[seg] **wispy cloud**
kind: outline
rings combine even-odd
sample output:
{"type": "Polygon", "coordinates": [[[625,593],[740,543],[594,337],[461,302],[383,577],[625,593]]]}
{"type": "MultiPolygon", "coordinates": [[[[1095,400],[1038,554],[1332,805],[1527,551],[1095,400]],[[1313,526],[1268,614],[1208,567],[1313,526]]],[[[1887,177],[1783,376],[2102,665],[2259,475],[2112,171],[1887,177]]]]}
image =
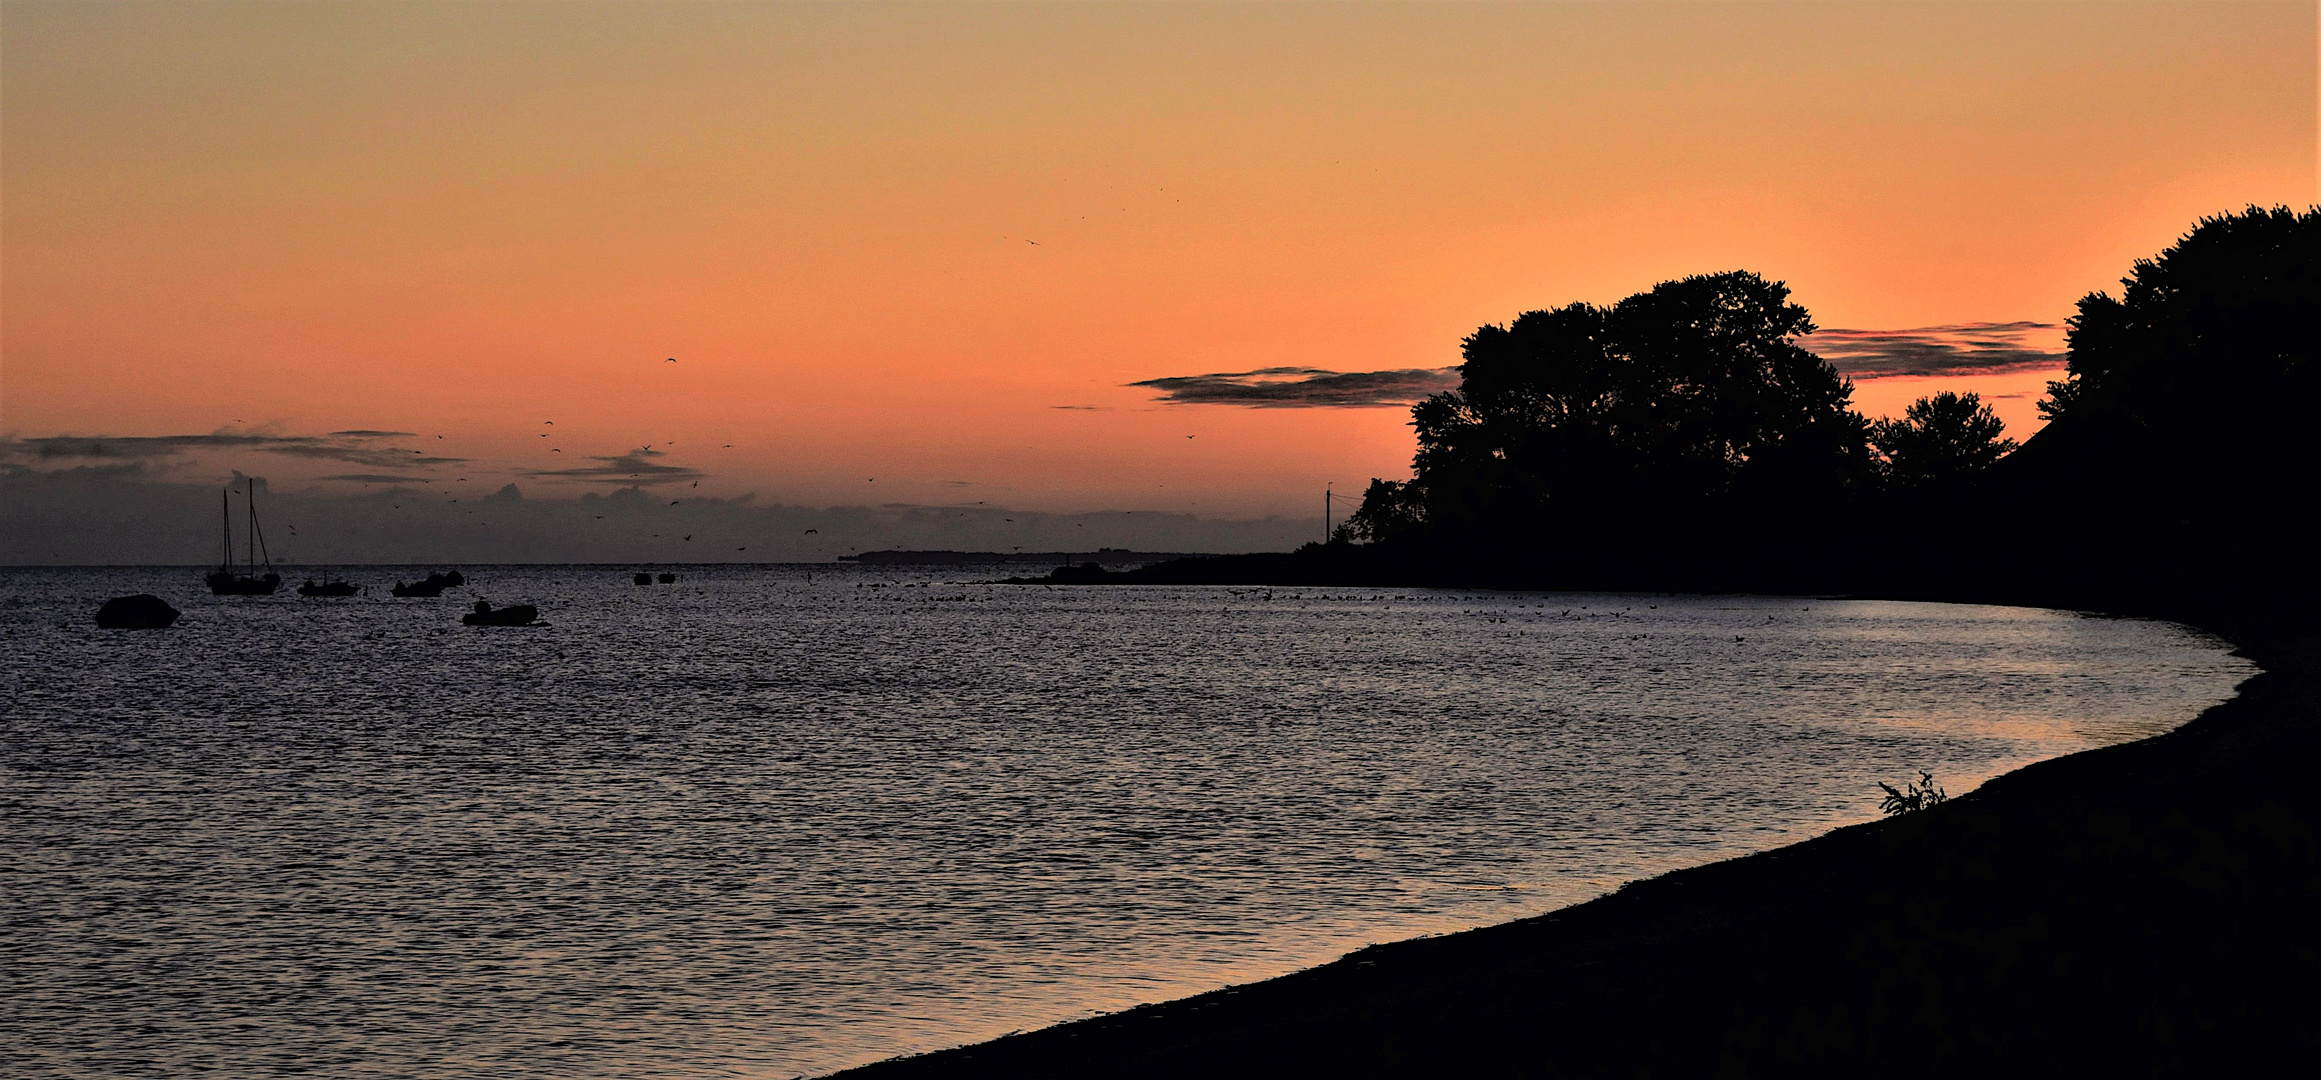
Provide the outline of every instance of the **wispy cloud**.
{"type": "Polygon", "coordinates": [[[1161,391],[1161,401],[1185,404],[1218,404],[1265,408],[1333,407],[1342,408],[1407,405],[1438,392],[1456,388],[1460,381],[1456,368],[1407,369],[1367,372],[1341,372],[1305,367],[1275,367],[1235,373],[1218,373],[1157,378],[1128,384],[1161,391]]]}
{"type": "Polygon", "coordinates": [[[523,474],[536,478],[622,485],[648,485],[705,478],[708,474],[690,467],[663,464],[655,460],[665,456],[663,452],[647,448],[640,448],[620,455],[594,456],[587,459],[600,464],[552,470],[532,470],[523,474]]]}
{"type": "Polygon", "coordinates": [[[29,460],[56,462],[72,460],[141,461],[181,457],[207,451],[247,451],[335,461],[372,467],[418,468],[465,462],[463,458],[434,455],[402,447],[376,445],[376,440],[401,436],[401,432],[346,431],[322,435],[289,435],[244,431],[223,430],[207,434],[156,436],[56,436],[0,439],[0,460],[29,460]]]}
{"type": "Polygon", "coordinates": [[[330,475],[319,478],[323,480],[373,484],[432,483],[438,478],[374,473],[356,473],[330,475]]]}
{"type": "Polygon", "coordinates": [[[2064,364],[2063,328],[2055,324],[2022,321],[2003,323],[1968,323],[1888,331],[1827,328],[1801,340],[1802,346],[1824,358],[1842,374],[1860,380],[1899,376],[1988,374],[2058,368],[2064,364]]]}

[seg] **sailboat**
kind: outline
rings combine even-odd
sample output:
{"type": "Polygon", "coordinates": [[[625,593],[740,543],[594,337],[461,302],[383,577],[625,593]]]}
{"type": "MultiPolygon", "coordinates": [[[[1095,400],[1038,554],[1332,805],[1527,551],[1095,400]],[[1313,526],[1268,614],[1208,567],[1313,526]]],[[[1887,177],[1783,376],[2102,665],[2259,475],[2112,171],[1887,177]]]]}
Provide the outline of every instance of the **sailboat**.
{"type": "Polygon", "coordinates": [[[258,528],[254,494],[254,479],[248,482],[248,536],[245,571],[239,574],[235,572],[231,524],[229,489],[221,492],[222,530],[223,545],[220,566],[206,576],[206,582],[215,595],[272,595],[282,580],[274,571],[258,528]],[[261,578],[258,571],[262,558],[265,572],[261,578]]]}

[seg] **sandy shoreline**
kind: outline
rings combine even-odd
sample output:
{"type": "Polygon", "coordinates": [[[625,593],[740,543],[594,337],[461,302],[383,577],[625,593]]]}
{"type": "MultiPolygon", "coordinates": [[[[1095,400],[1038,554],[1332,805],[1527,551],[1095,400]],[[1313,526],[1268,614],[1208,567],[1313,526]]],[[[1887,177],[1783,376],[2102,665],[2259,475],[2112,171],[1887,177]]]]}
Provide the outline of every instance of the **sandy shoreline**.
{"type": "Polygon", "coordinates": [[[1641,881],[1607,897],[1518,922],[1372,948],[1280,978],[842,1073],[846,1077],[1291,1074],[1355,1075],[1764,1073],[1805,1069],[1877,1070],[1945,1063],[2184,1073],[2315,1049],[2321,1038],[2311,1020],[2321,898],[2321,814],[2304,788],[2321,707],[2321,638],[2228,616],[2187,620],[2226,637],[2263,668],[2234,697],[2168,735],[2032,764],[1930,812],[1847,828],[1793,846],[1641,881]]]}

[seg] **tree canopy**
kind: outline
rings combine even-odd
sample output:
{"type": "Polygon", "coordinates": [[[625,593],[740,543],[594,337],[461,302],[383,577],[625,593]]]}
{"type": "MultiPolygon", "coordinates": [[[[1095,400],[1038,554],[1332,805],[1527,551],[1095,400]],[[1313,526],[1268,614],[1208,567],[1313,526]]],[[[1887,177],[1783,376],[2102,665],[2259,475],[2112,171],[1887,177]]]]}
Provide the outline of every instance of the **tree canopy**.
{"type": "Polygon", "coordinates": [[[1988,405],[1983,404],[1977,394],[1944,391],[1912,403],[1901,420],[1886,419],[1873,423],[1869,439],[1881,458],[1882,471],[1888,485],[1899,488],[1919,487],[1984,470],[2016,447],[2013,440],[2001,437],[2005,425],[1988,405]]]}
{"type": "Polygon", "coordinates": [[[2098,291],[2082,298],[2068,328],[2067,378],[2049,384],[2050,398],[2039,406],[2053,420],[2076,424],[2097,423],[2142,430],[2188,444],[2213,438],[2234,444],[2278,426],[2253,417],[2286,408],[2302,413],[2321,381],[2321,213],[2251,207],[2241,213],[2209,217],[2155,258],[2136,262],[2119,298],[2098,291]]]}
{"type": "Polygon", "coordinates": [[[1355,538],[1382,538],[1419,521],[1482,525],[1625,505],[1684,503],[1727,496],[1811,497],[1870,482],[1876,474],[1867,445],[1868,422],[1849,408],[1851,385],[1796,341],[1815,327],[1784,285],[1744,271],[1669,281],[1605,308],[1583,303],[1524,313],[1507,325],[1485,325],[1462,341],[1461,387],[1429,398],[1412,409],[1419,443],[1409,484],[1376,482],[1349,528],[1355,538]]]}

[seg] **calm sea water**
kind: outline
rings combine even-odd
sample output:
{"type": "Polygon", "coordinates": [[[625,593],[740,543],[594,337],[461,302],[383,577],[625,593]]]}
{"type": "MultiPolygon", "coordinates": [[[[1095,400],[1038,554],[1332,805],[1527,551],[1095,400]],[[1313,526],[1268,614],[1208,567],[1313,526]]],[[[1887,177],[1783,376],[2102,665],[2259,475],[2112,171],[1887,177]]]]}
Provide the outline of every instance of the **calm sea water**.
{"type": "Polygon", "coordinates": [[[2227,695],[2252,669],[2214,640],[2169,624],[2006,608],[1782,599],[1305,589],[993,587],[942,574],[827,567],[687,568],[676,585],[637,588],[622,568],[484,568],[439,601],[386,599],[395,571],[355,571],[379,596],[343,600],[207,597],[191,570],[0,571],[0,1020],[10,1075],[769,1076],[815,1073],[1287,972],[1369,943],[1496,922],[1573,903],[1639,877],[1777,845],[1876,815],[1877,782],[1933,770],[1954,795],[2024,762],[2169,730],[2227,695]],[[102,598],[145,590],[187,611],[169,632],[99,632],[89,617],[102,598]],[[549,628],[463,630],[457,614],[474,596],[540,605],[549,628]]]}

